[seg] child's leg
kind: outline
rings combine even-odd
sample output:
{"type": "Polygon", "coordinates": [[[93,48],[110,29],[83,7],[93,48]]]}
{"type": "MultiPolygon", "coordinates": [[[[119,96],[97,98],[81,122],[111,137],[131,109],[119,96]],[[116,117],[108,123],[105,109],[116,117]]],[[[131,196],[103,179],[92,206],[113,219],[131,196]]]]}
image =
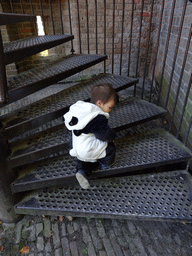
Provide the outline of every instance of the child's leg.
{"type": "Polygon", "coordinates": [[[114,143],[113,142],[109,142],[108,145],[108,147],[106,149],[106,155],[105,157],[98,160],[100,164],[102,169],[104,169],[111,165],[113,162],[114,164],[115,156],[116,148],[114,143]]]}
{"type": "Polygon", "coordinates": [[[90,176],[92,172],[92,170],[96,169],[96,168],[98,165],[98,163],[86,162],[82,162],[84,161],[77,160],[77,164],[76,168],[77,170],[76,177],[80,185],[83,189],[88,189],[90,186],[88,179],[89,175],[90,176]]]}
{"type": "Polygon", "coordinates": [[[92,171],[96,169],[98,166],[98,162],[87,162],[81,161],[77,159],[77,163],[76,167],[77,173],[79,170],[83,170],[87,176],[88,177],[91,175],[92,171]]]}

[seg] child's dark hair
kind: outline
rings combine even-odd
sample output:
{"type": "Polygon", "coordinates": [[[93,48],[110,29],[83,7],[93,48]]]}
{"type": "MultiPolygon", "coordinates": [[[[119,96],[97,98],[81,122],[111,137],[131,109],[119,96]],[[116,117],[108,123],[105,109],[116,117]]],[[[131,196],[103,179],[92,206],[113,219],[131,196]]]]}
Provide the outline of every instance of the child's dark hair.
{"type": "Polygon", "coordinates": [[[101,83],[93,86],[91,90],[91,103],[96,104],[97,101],[100,100],[104,103],[103,104],[107,103],[107,102],[112,99],[116,102],[114,103],[118,103],[118,96],[117,92],[113,89],[112,85],[108,83],[101,83]]]}

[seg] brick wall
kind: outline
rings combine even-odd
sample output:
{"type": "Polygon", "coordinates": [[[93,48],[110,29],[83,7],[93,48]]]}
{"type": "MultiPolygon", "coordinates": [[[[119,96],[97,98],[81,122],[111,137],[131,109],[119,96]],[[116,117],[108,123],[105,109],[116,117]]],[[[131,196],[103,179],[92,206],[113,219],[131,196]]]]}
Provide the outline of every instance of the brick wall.
{"type": "MultiPolygon", "coordinates": [[[[66,54],[65,48],[69,45],[62,45],[48,50],[46,54],[43,55],[40,53],[24,59],[15,63],[14,65],[12,64],[6,66],[7,75],[8,77],[15,74],[15,73],[19,73],[35,67],[42,64],[46,63],[54,59],[59,58],[57,57],[66,54]]],[[[37,24],[33,22],[23,22],[17,24],[4,26],[1,30],[3,31],[3,41],[4,43],[24,38],[38,35],[37,32],[37,24]]],[[[51,22],[49,1],[45,0],[42,5],[43,9],[44,19],[45,30],[45,34],[53,34],[52,22],[51,22]]],[[[23,5],[24,13],[26,14],[30,14],[41,15],[40,0],[32,0],[32,9],[28,1],[22,1],[23,5]]],[[[20,3],[20,1],[16,0],[12,0],[12,4],[14,13],[22,13],[22,9],[20,3]]],[[[12,9],[8,1],[1,1],[1,7],[3,12],[12,12],[12,9]]],[[[57,22],[54,19],[55,30],[55,34],[61,34],[61,30],[58,24],[58,15],[55,15],[57,22]]],[[[54,11],[54,4],[58,5],[58,1],[54,1],[52,0],[53,4],[52,5],[54,11]]]]}
{"type": "MultiPolygon", "coordinates": [[[[32,0],[32,9],[28,0],[22,0],[24,13],[30,13],[34,12],[35,15],[43,15],[46,34],[62,34],[61,18],[63,26],[64,34],[73,34],[75,38],[72,45],[70,42],[48,50],[48,56],[42,57],[40,53],[16,64],[17,71],[19,72],[48,61],[70,53],[72,49],[77,53],[80,53],[80,47],[79,34],[81,38],[81,52],[93,54],[107,54],[108,58],[106,62],[106,72],[125,75],[128,75],[128,61],[130,52],[130,58],[129,75],[133,76],[137,75],[143,77],[145,66],[147,64],[146,76],[151,77],[151,72],[153,65],[154,55],[156,47],[157,37],[162,0],[155,0],[154,3],[150,40],[149,36],[151,5],[151,1],[147,0],[144,1],[140,46],[140,52],[138,56],[139,38],[142,0],[134,0],[134,10],[131,47],[129,47],[130,43],[131,20],[132,8],[132,0],[125,0],[125,5],[123,6],[123,0],[115,0],[115,5],[113,6],[114,1],[110,0],[106,0],[106,7],[103,0],[97,0],[97,6],[95,4],[95,0],[84,0],[78,1],[79,5],[79,14],[76,0],[70,0],[70,7],[67,0],[61,0],[61,17],[59,7],[58,0],[51,0],[51,7],[48,0],[32,0]],[[146,56],[149,41],[149,48],[148,57],[146,63],[146,56]],[[124,10],[124,23],[122,23],[122,18],[124,10]],[[95,14],[95,7],[97,7],[97,17],[95,14]],[[104,33],[106,27],[106,37],[104,33]],[[69,10],[71,15],[69,19],[69,10]],[[106,24],[104,23],[105,19],[106,16],[106,24]],[[122,24],[123,26],[123,35],[122,32],[122,24]],[[42,10],[40,4],[42,2],[42,10]]],[[[173,61],[184,1],[185,0],[176,0],[174,15],[163,77],[163,82],[161,102],[165,103],[173,61]]],[[[192,23],[192,3],[188,2],[178,53],[175,66],[168,105],[169,112],[172,113],[183,61],[190,24],[192,23]]],[[[157,81],[160,81],[166,43],[173,0],[166,0],[165,4],[162,28],[160,38],[160,42],[155,77],[157,81]]],[[[190,44],[179,96],[174,122],[178,126],[182,109],[183,102],[185,98],[186,91],[192,69],[192,45],[190,44]]],[[[17,26],[7,26],[3,36],[5,40],[14,40],[21,37],[30,36],[36,34],[34,24],[30,23],[24,23],[17,26]]],[[[184,117],[181,131],[181,135],[184,136],[191,116],[192,104],[192,96],[190,92],[184,117]]],[[[97,74],[104,71],[104,64],[102,63],[80,73],[80,77],[89,76],[93,74],[97,74]]],[[[22,13],[22,9],[19,0],[12,0],[14,12],[18,13],[22,13]]],[[[11,12],[9,1],[2,0],[2,10],[6,12],[11,12]]],[[[191,144],[191,133],[190,135],[189,144],[191,144]]],[[[8,66],[7,69],[11,68],[13,72],[13,68],[8,66]]]]}
{"type": "MultiPolygon", "coordinates": [[[[112,73],[112,60],[113,62],[113,72],[116,74],[128,75],[128,68],[129,48],[132,6],[132,0],[126,0],[124,8],[123,7],[123,0],[115,0],[115,10],[113,14],[113,1],[106,1],[106,39],[104,35],[105,28],[104,24],[105,18],[104,19],[105,10],[104,1],[97,1],[97,39],[96,36],[96,27],[95,4],[94,0],[87,1],[88,5],[86,7],[86,0],[79,1],[80,30],[81,36],[81,48],[83,53],[96,53],[97,48],[99,54],[107,54],[108,58],[106,62],[106,71],[112,73]],[[123,37],[122,34],[122,22],[123,8],[124,10],[123,37]],[[88,18],[89,34],[89,38],[88,40],[87,27],[87,19],[88,18]],[[122,52],[122,63],[121,70],[120,72],[121,50],[122,52]],[[98,43],[96,49],[96,38],[98,43]],[[88,7],[88,13],[86,12],[88,7]]],[[[134,12],[133,23],[132,38],[131,55],[130,76],[135,76],[136,72],[137,57],[138,53],[139,30],[141,15],[141,0],[134,0],[134,12]]],[[[151,1],[146,0],[144,6],[140,49],[140,53],[138,63],[138,75],[142,77],[145,65],[146,52],[149,28],[149,24],[151,5],[151,1]]],[[[75,36],[74,45],[75,51],[79,53],[80,47],[79,43],[78,12],[76,0],[71,1],[72,25],[72,32],[75,36]]],[[[148,67],[151,63],[151,55],[153,51],[154,44],[153,43],[156,39],[156,35],[158,26],[157,21],[159,14],[158,10],[159,8],[159,1],[155,1],[154,8],[152,25],[151,29],[152,31],[150,40],[149,55],[149,60],[148,67]]],[[[63,7],[64,23],[69,24],[68,19],[68,6],[67,1],[63,1],[63,7]]],[[[69,26],[66,27],[67,32],[70,32],[69,26]]],[[[95,72],[95,67],[92,71],[95,72]]]]}
{"type": "MultiPolygon", "coordinates": [[[[188,0],[184,21],[179,47],[174,70],[169,99],[168,104],[168,110],[170,114],[172,114],[178,88],[179,82],[181,75],[181,71],[185,54],[186,47],[189,33],[192,21],[192,3],[188,0]]],[[[171,31],[169,43],[167,57],[166,55],[165,70],[163,76],[163,83],[161,99],[162,105],[164,105],[166,100],[168,89],[170,82],[171,70],[172,72],[174,58],[178,36],[182,13],[183,12],[184,0],[177,0],[175,5],[175,9],[173,19],[173,23],[171,31]]],[[[190,44],[181,84],[178,100],[174,117],[174,123],[176,127],[178,127],[181,117],[185,98],[187,89],[189,82],[192,70],[192,41],[190,44]]],[[[161,34],[158,59],[156,71],[156,76],[158,82],[162,75],[162,68],[164,59],[165,47],[168,33],[170,16],[173,0],[166,0],[165,3],[165,10],[163,18],[163,24],[161,34]]],[[[192,91],[191,89],[184,114],[183,119],[181,130],[181,135],[184,140],[186,132],[192,113],[192,91]]],[[[192,130],[189,135],[188,146],[192,149],[192,130]]]]}
{"type": "MultiPolygon", "coordinates": [[[[144,71],[146,56],[146,51],[148,39],[150,13],[151,7],[151,1],[145,0],[144,7],[140,47],[140,54],[138,60],[138,52],[139,30],[141,15],[141,0],[134,0],[134,9],[132,42],[131,49],[129,49],[131,16],[132,8],[132,0],[125,0],[125,4],[123,8],[123,0],[115,0],[114,13],[113,12],[113,0],[106,0],[106,37],[104,37],[104,9],[105,11],[104,0],[97,0],[97,48],[99,54],[108,54],[108,59],[106,62],[106,71],[126,75],[128,74],[128,65],[129,51],[131,52],[130,61],[131,59],[131,64],[129,68],[129,76],[136,76],[136,66],[138,63],[138,76],[142,76],[144,71]],[[123,36],[122,35],[122,19],[123,9],[124,11],[123,36]],[[120,61],[122,61],[121,66],[121,71],[120,68],[120,61]]],[[[87,53],[96,54],[96,27],[95,4],[95,0],[83,0],[79,1],[79,11],[80,21],[78,24],[78,17],[77,0],[70,0],[70,5],[71,21],[72,27],[70,28],[69,10],[68,1],[66,0],[61,0],[61,8],[64,32],[66,34],[71,34],[71,30],[75,37],[73,45],[76,54],[80,52],[79,31],[79,26],[80,28],[82,53],[87,53]],[[88,39],[87,26],[88,21],[88,27],[89,37],[88,39]]],[[[54,32],[53,27],[54,24],[55,34],[60,34],[62,31],[60,14],[58,0],[51,0],[51,7],[48,0],[42,0],[42,12],[39,0],[32,0],[32,10],[28,0],[22,0],[24,13],[31,13],[32,11],[37,15],[41,15],[43,10],[45,30],[46,34],[51,34],[54,32]],[[51,18],[51,11],[53,16],[53,22],[51,18]]],[[[159,14],[159,0],[155,0],[152,25],[151,29],[152,31],[150,41],[148,67],[151,65],[151,56],[152,54],[158,26],[157,22],[159,14]]],[[[49,57],[51,56],[56,58],[61,55],[69,54],[71,51],[71,44],[70,42],[66,44],[49,50],[49,57]]],[[[84,73],[91,73],[96,74],[104,71],[103,64],[99,64],[84,73]]],[[[22,13],[22,9],[18,0],[12,0],[14,12],[18,13],[22,13]]],[[[21,32],[21,36],[25,35],[33,29],[29,27],[25,28],[19,27],[19,32],[21,32]]],[[[2,1],[4,11],[11,11],[9,3],[6,0],[2,1]]],[[[31,69],[32,62],[27,60],[31,69]]],[[[23,65],[20,63],[19,71],[22,71],[21,66],[23,65]]],[[[38,60],[33,58],[36,64],[38,60]]]]}
{"type": "MultiPolygon", "coordinates": [[[[13,63],[7,66],[7,74],[8,76],[12,76],[17,74],[16,66],[15,63],[13,63]]],[[[6,26],[1,26],[1,31],[2,37],[4,41],[5,42],[11,41],[10,40],[7,29],[6,30],[6,26]]],[[[0,12],[3,12],[2,5],[0,2],[0,12]]]]}

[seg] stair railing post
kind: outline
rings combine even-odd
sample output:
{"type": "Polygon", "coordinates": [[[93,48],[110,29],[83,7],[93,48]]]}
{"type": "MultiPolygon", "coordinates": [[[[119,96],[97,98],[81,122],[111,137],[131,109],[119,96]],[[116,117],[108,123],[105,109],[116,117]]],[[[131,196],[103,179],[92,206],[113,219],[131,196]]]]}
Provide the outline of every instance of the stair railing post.
{"type": "Polygon", "coordinates": [[[1,31],[0,32],[0,102],[2,103],[6,103],[8,99],[7,94],[7,84],[6,73],[4,59],[3,44],[2,40],[1,31]]]}
{"type": "Polygon", "coordinates": [[[10,184],[15,177],[12,176],[14,175],[8,175],[6,165],[6,158],[8,154],[8,145],[7,145],[0,132],[0,203],[0,220],[4,223],[14,223],[18,221],[22,218],[22,215],[15,214],[14,209],[14,205],[20,200],[20,196],[17,194],[18,195],[13,195],[10,188],[10,184]]]}

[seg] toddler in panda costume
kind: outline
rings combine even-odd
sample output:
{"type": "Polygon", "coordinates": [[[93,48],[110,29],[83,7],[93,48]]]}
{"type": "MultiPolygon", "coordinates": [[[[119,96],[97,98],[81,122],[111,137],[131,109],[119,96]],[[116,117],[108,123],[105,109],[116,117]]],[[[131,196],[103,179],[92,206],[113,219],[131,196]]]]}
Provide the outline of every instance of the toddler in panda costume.
{"type": "Polygon", "coordinates": [[[118,96],[115,90],[113,89],[111,84],[105,83],[94,85],[91,91],[91,102],[78,101],[70,107],[69,111],[64,115],[64,121],[66,126],[72,133],[72,148],[69,153],[72,156],[77,158],[77,164],[76,168],[77,170],[76,177],[80,185],[83,189],[87,189],[90,187],[89,183],[88,178],[91,174],[93,170],[97,168],[100,163],[100,169],[104,169],[114,162],[115,154],[115,146],[113,142],[116,136],[115,132],[109,127],[108,123],[109,113],[118,100],[118,96]]]}

